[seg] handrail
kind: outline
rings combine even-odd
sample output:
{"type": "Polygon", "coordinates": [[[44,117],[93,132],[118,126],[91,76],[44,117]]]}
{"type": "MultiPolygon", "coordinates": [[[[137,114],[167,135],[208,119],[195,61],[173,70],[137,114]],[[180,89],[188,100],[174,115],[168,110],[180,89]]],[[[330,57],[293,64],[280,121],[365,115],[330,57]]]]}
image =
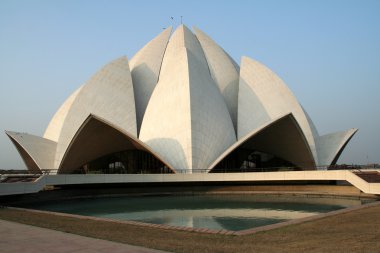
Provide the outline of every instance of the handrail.
{"type": "Polygon", "coordinates": [[[335,171],[289,171],[267,172],[227,173],[201,173],[187,174],[183,173],[173,174],[120,174],[116,175],[110,174],[77,175],[73,174],[47,175],[41,175],[38,179],[33,182],[5,183],[0,183],[0,195],[6,195],[32,193],[40,191],[47,185],[85,184],[116,183],[143,183],[152,182],[156,183],[163,182],[207,182],[244,181],[250,182],[259,181],[295,181],[299,180],[303,181],[314,180],[344,180],[348,182],[365,193],[376,194],[380,194],[380,183],[369,183],[365,181],[350,170],[337,170],[335,171]]]}

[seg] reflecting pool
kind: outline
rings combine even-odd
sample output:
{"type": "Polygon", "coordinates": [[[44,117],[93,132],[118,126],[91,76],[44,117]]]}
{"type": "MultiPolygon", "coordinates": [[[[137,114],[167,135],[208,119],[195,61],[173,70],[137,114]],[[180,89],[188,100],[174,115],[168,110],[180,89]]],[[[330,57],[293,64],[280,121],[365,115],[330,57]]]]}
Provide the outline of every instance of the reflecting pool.
{"type": "Polygon", "coordinates": [[[362,204],[360,200],[329,198],[312,198],[288,196],[226,195],[197,195],[193,196],[145,196],[133,197],[129,196],[117,197],[106,197],[79,199],[62,200],[40,204],[29,205],[26,207],[35,209],[108,218],[122,220],[130,220],[149,223],[159,224],[163,224],[196,228],[206,228],[218,230],[223,229],[235,231],[247,229],[294,219],[302,218],[332,211],[351,206],[362,204]]]}

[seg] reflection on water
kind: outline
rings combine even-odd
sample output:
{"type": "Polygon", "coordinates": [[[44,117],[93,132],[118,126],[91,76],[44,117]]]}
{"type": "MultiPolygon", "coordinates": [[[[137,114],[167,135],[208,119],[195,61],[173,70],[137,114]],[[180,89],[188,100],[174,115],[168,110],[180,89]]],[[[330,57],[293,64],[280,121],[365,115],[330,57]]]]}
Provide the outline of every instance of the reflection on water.
{"type": "Polygon", "coordinates": [[[306,198],[271,196],[239,195],[203,195],[201,196],[161,196],[127,197],[112,197],[64,200],[36,205],[31,205],[27,207],[38,209],[99,217],[103,217],[121,220],[131,220],[150,223],[190,227],[197,228],[224,229],[236,231],[280,222],[288,220],[306,217],[347,207],[361,204],[361,200],[356,200],[329,198],[306,198]]]}

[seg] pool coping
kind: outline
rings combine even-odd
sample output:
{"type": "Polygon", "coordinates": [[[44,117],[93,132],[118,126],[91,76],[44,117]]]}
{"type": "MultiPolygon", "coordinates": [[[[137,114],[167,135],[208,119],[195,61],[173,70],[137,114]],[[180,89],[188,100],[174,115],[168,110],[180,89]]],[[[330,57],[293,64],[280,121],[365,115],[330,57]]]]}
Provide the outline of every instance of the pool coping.
{"type": "Polygon", "coordinates": [[[6,206],[2,207],[11,210],[15,210],[26,211],[34,213],[48,214],[57,216],[81,219],[82,220],[88,220],[108,222],[119,224],[133,225],[137,226],[160,229],[181,231],[190,232],[205,233],[209,234],[232,235],[236,236],[251,235],[257,233],[280,228],[291,225],[299,224],[324,218],[341,214],[344,214],[353,211],[363,209],[380,205],[380,201],[376,201],[374,202],[365,204],[346,208],[333,211],[326,213],[311,216],[277,223],[243,230],[236,231],[226,230],[224,229],[218,230],[203,228],[196,228],[177,226],[168,225],[160,224],[156,224],[127,220],[117,220],[113,219],[89,216],[80,215],[56,212],[24,208],[6,206]]]}

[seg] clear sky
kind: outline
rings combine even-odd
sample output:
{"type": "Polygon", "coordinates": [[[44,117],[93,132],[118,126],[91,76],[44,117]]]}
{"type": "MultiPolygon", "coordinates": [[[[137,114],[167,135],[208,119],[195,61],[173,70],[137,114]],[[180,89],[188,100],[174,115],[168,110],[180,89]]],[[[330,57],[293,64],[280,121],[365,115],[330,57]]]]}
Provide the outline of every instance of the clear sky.
{"type": "MultiPolygon", "coordinates": [[[[84,0],[40,1],[0,0],[0,130],[10,130],[29,133],[42,136],[52,116],[67,97],[101,67],[110,61],[123,55],[130,58],[143,46],[169,25],[179,26],[181,16],[188,27],[196,26],[208,34],[239,63],[241,56],[245,55],[264,63],[283,79],[312,118],[321,134],[359,127],[359,132],[353,137],[338,162],[351,164],[380,163],[380,0],[333,0],[233,1],[226,0],[156,1],[128,1],[84,0]]],[[[0,169],[22,169],[26,167],[11,142],[2,131],[0,135],[0,169]]]]}

